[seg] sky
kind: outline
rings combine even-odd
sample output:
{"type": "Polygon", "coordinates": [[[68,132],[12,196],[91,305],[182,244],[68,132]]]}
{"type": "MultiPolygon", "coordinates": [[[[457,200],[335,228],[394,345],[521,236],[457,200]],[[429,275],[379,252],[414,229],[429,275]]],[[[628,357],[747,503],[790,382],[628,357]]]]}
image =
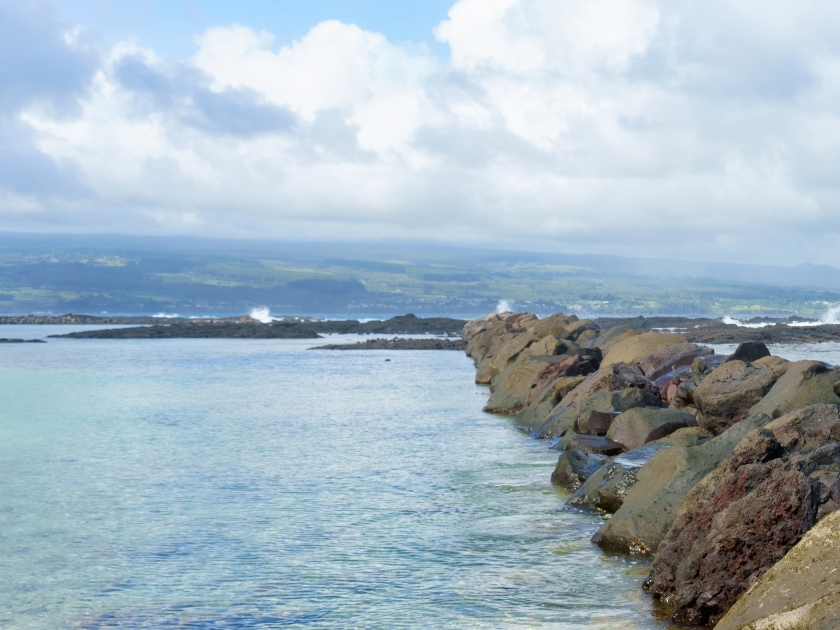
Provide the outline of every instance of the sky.
{"type": "Polygon", "coordinates": [[[219,0],[0,0],[0,231],[169,235],[329,241],[413,240],[527,249],[783,264],[840,262],[840,3],[823,0],[425,0],[292,0],[223,2],[219,0]]]}

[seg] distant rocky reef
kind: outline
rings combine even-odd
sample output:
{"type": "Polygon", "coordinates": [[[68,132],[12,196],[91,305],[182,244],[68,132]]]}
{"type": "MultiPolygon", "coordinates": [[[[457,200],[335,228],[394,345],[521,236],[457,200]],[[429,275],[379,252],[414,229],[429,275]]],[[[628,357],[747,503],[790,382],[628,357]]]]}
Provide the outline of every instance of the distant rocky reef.
{"type": "Polygon", "coordinates": [[[378,338],[350,344],[332,344],[311,348],[315,350],[449,350],[464,351],[467,344],[461,339],[431,338],[420,339],[414,338],[398,338],[388,339],[378,338]]]}
{"type": "MultiPolygon", "coordinates": [[[[398,335],[419,334],[458,335],[467,321],[450,318],[419,318],[411,313],[382,321],[332,320],[318,320],[314,318],[284,318],[268,323],[262,323],[249,317],[210,319],[167,320],[165,324],[155,318],[152,325],[147,325],[146,318],[119,318],[119,322],[109,321],[108,324],[140,324],[131,327],[83,331],[50,336],[54,337],[96,339],[150,339],[173,338],[241,338],[264,339],[318,339],[324,334],[379,334],[398,335]]],[[[44,321],[40,323],[58,323],[95,324],[101,321],[82,321],[86,316],[67,315],[56,318],[63,320],[76,319],[80,321],[44,321]]]]}
{"type": "Polygon", "coordinates": [[[467,353],[476,363],[476,383],[490,385],[490,394],[485,411],[510,415],[518,427],[560,451],[551,481],[568,492],[567,506],[610,515],[591,540],[610,552],[653,556],[652,570],[642,586],[678,623],[725,628],[838,628],[840,624],[840,436],[840,369],[818,361],[788,361],[771,354],[764,342],[837,340],[840,326],[799,327],[782,324],[759,328],[730,327],[717,320],[650,321],[645,319],[588,321],[560,314],[540,319],[531,314],[501,313],[468,322],[462,331],[467,353]],[[742,341],[733,355],[720,356],[698,342],[742,341]]]}

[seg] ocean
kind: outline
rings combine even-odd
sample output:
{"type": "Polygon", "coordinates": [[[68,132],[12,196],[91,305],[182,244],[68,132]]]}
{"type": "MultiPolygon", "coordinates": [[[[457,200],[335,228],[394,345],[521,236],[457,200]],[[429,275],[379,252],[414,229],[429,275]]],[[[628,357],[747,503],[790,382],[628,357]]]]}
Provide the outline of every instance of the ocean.
{"type": "MultiPolygon", "coordinates": [[[[557,453],[514,429],[511,419],[482,413],[488,390],[475,384],[473,363],[459,351],[334,352],[309,350],[319,340],[66,340],[0,346],[0,380],[6,393],[0,419],[0,629],[121,628],[154,629],[281,628],[663,628],[639,587],[650,566],[646,560],[605,553],[588,541],[602,521],[599,515],[563,507],[568,494],[549,484],[557,453]]],[[[79,327],[0,326],[0,337],[38,337],[79,327]]],[[[329,341],[355,341],[346,335],[329,341]]]]}

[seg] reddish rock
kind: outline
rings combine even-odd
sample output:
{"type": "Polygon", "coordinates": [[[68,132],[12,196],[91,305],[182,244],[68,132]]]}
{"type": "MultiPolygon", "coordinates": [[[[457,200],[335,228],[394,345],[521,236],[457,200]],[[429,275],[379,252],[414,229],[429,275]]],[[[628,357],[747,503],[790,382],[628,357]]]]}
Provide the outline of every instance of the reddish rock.
{"type": "Polygon", "coordinates": [[[681,383],[691,380],[690,364],[677,367],[676,369],[661,376],[653,382],[659,389],[661,399],[668,405],[673,402],[677,394],[677,389],[681,383]]]}
{"type": "Polygon", "coordinates": [[[714,625],[746,590],[787,553],[818,520],[840,506],[840,443],[831,439],[834,431],[840,424],[836,406],[816,405],[747,433],[735,449],[732,456],[696,485],[683,500],[671,528],[659,547],[645,589],[673,607],[675,621],[695,625],[714,625]]]}

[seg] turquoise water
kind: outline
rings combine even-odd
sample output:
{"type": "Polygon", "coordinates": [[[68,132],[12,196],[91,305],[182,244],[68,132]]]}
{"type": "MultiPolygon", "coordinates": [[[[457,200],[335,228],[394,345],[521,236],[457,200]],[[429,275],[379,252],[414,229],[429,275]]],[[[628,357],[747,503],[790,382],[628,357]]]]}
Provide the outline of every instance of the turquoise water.
{"type": "MultiPolygon", "coordinates": [[[[312,341],[244,340],[53,340],[47,344],[0,345],[0,379],[5,393],[0,420],[0,628],[409,628],[659,628],[639,587],[648,566],[642,561],[604,554],[588,540],[601,521],[596,515],[561,509],[566,494],[551,487],[549,479],[557,454],[513,429],[509,419],[481,413],[487,391],[473,384],[473,364],[458,352],[313,352],[312,341]]],[[[57,327],[0,327],[0,337],[33,337],[55,332],[57,327]]]]}

